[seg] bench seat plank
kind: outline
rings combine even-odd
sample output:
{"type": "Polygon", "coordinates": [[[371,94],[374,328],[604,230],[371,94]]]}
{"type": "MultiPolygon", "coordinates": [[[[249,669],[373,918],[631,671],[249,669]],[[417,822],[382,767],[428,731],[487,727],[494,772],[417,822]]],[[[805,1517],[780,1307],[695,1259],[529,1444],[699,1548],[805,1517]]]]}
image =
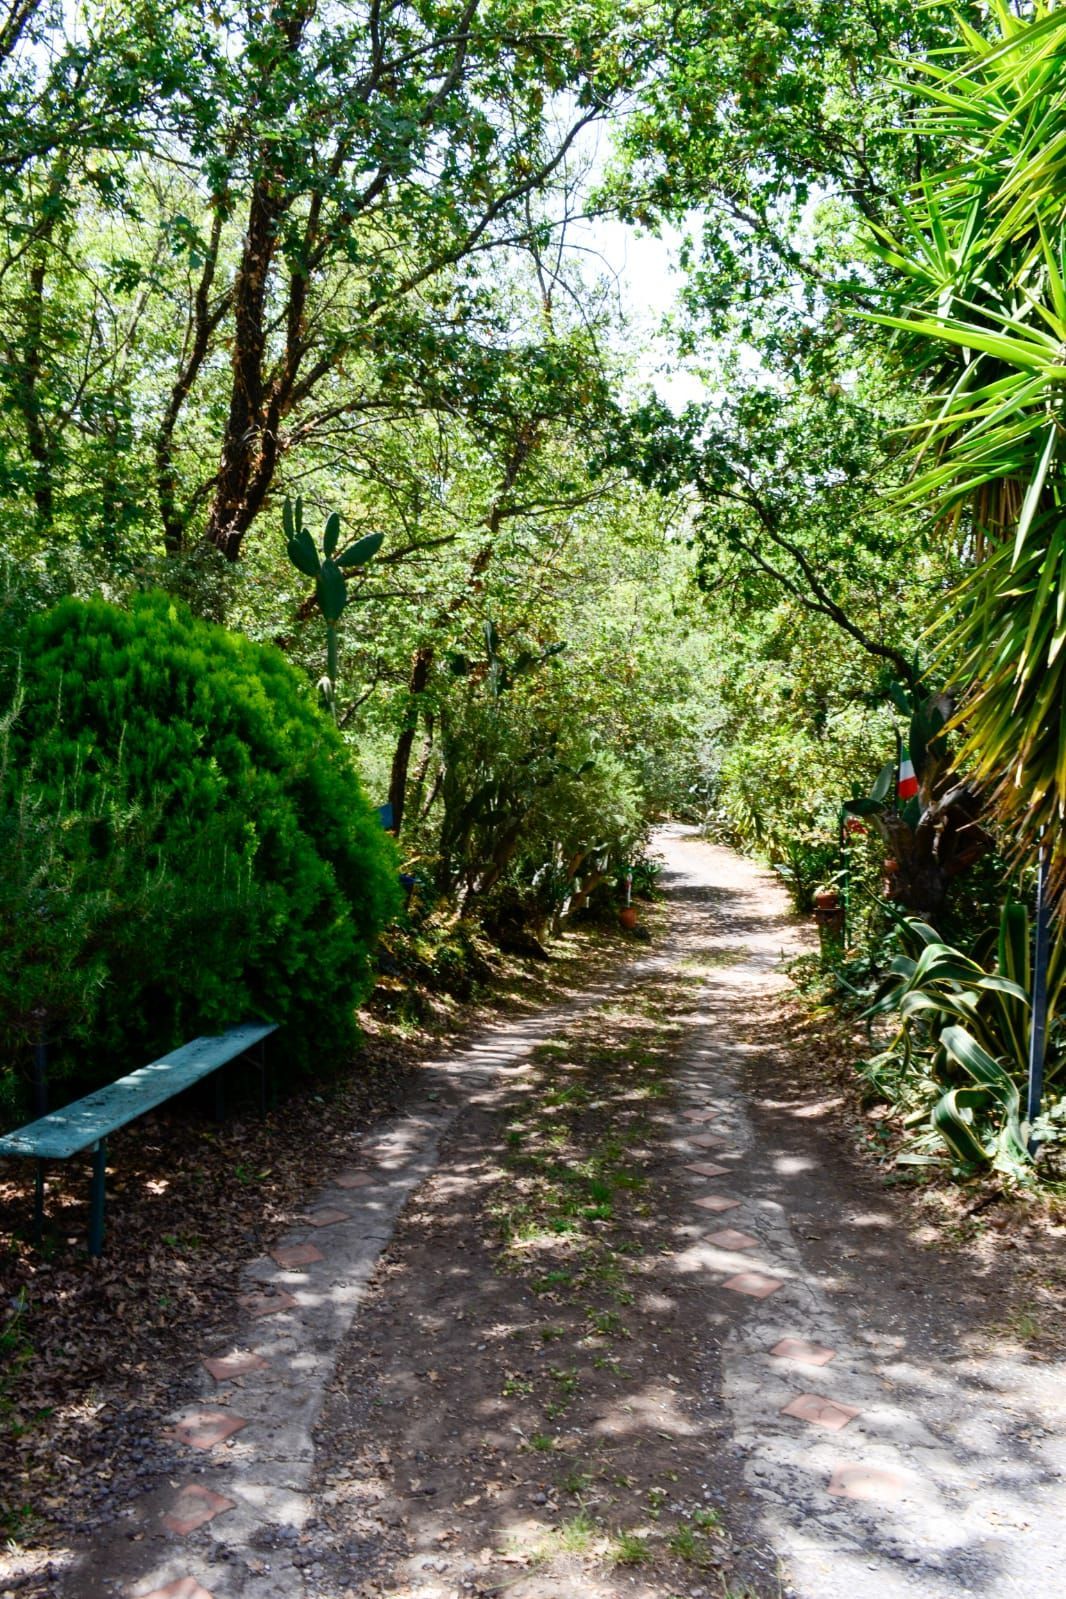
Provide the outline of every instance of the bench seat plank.
{"type": "Polygon", "coordinates": [[[121,1079],[0,1139],[0,1155],[34,1157],[40,1160],[63,1159],[89,1147],[182,1091],[276,1031],[276,1024],[247,1021],[221,1034],[200,1037],[121,1079]]]}

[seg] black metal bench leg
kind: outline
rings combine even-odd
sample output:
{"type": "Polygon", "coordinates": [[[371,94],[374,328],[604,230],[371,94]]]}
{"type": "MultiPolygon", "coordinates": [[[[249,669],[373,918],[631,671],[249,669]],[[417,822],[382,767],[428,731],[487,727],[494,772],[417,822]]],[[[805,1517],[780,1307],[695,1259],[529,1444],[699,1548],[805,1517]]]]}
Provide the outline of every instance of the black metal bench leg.
{"type": "Polygon", "coordinates": [[[34,1219],[34,1242],[37,1247],[41,1246],[43,1239],[43,1233],[45,1209],[45,1162],[39,1159],[36,1163],[34,1219]]]}
{"type": "Polygon", "coordinates": [[[100,1139],[93,1152],[93,1172],[90,1202],[89,1243],[88,1250],[90,1257],[97,1258],[102,1252],[104,1228],[106,1157],[106,1139],[100,1139]]]}

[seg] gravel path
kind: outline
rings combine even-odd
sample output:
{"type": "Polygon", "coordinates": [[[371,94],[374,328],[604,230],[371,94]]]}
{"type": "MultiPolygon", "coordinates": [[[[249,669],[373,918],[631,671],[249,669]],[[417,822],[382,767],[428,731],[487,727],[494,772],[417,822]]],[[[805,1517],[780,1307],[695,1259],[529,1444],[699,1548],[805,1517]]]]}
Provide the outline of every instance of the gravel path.
{"type": "Polygon", "coordinates": [[[783,1063],[768,1022],[784,984],[780,960],[802,943],[776,882],[749,863],[670,828],[660,834],[672,925],[667,945],[567,1005],[493,1032],[426,1070],[411,1114],[374,1132],[272,1257],[247,1266],[244,1337],[203,1368],[202,1404],[173,1417],[174,1479],[71,1561],[56,1590],[68,1599],[456,1599],[467,1594],[539,1599],[740,1595],[888,1599],[1066,1595],[1055,1541],[1062,1523],[1066,1392],[1060,1368],[974,1333],[995,1307],[954,1259],[921,1248],[890,1197],[846,1158],[840,1108],[783,1063]],[[610,1034],[608,1018],[656,993],[667,1008],[672,1094],[650,1115],[640,1151],[650,1188],[618,1250],[644,1253],[625,1267],[635,1292],[618,1293],[618,1346],[584,1334],[552,1356],[546,1335],[568,1339],[565,1305],[545,1307],[500,1259],[483,1226],[504,1171],[507,1119],[536,1097],[538,1047],[610,1034]],[[530,1417],[547,1370],[580,1391],[547,1437],[530,1417]],[[721,1552],[701,1556],[708,1533],[721,1518],[721,1552]],[[596,1460],[577,1457],[594,1438],[596,1460]]]}

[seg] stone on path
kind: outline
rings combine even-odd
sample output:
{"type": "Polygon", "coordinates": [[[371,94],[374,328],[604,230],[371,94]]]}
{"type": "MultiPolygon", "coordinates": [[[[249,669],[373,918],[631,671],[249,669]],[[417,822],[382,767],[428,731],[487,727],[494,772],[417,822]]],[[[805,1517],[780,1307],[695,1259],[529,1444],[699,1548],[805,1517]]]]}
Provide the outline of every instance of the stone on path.
{"type": "Polygon", "coordinates": [[[723,1286],[731,1291],[759,1299],[766,1298],[784,1285],[782,1281],[762,1272],[751,1270],[736,1275],[726,1280],[723,1286]]]}
{"type": "Polygon", "coordinates": [[[174,1581],[162,1588],[156,1588],[139,1599],[213,1599],[212,1595],[193,1577],[185,1576],[174,1581]]]}
{"type": "Polygon", "coordinates": [[[769,1352],[772,1358],[795,1361],[799,1363],[820,1366],[826,1364],[835,1358],[835,1350],[815,1342],[795,1337],[784,1337],[769,1352]]]}
{"type": "Polygon", "coordinates": [[[896,1473],[862,1465],[849,1465],[835,1469],[826,1490],[830,1495],[862,1501],[882,1502],[899,1500],[903,1495],[907,1486],[905,1480],[896,1473]]]}
{"type": "Polygon", "coordinates": [[[314,1244],[306,1243],[276,1248],[270,1252],[272,1258],[280,1268],[289,1269],[322,1261],[326,1257],[314,1244]]]}
{"type": "Polygon", "coordinates": [[[197,1449],[208,1451],[248,1425],[248,1421],[234,1412],[223,1410],[199,1409],[182,1418],[174,1427],[174,1435],[179,1441],[197,1449]]]}
{"type": "Polygon", "coordinates": [[[264,1357],[250,1353],[235,1352],[229,1355],[220,1357],[203,1357],[201,1362],[210,1375],[218,1381],[225,1381],[238,1377],[267,1366],[269,1363],[264,1357]]]}
{"type": "Polygon", "coordinates": [[[761,1241],[754,1236],[732,1228],[724,1228],[708,1235],[707,1241],[723,1249],[733,1251],[741,1251],[758,1247],[761,1241]]]}
{"type": "Polygon", "coordinates": [[[840,1430],[861,1413],[859,1409],[813,1393],[805,1393],[795,1397],[781,1409],[780,1413],[836,1431],[840,1430]]]}
{"type": "Polygon", "coordinates": [[[314,1227],[327,1227],[351,1219],[351,1213],[329,1206],[316,1209],[305,1214],[301,1219],[314,1227]]]}
{"type": "Polygon", "coordinates": [[[214,1492],[202,1484],[192,1483],[183,1486],[171,1510],[162,1517],[163,1525],[176,1535],[185,1536],[224,1512],[235,1507],[235,1501],[214,1492]]]}
{"type": "Polygon", "coordinates": [[[253,1319],[258,1319],[285,1311],[297,1306],[298,1302],[295,1297],[287,1292],[264,1290],[264,1291],[238,1296],[238,1302],[253,1319]]]}

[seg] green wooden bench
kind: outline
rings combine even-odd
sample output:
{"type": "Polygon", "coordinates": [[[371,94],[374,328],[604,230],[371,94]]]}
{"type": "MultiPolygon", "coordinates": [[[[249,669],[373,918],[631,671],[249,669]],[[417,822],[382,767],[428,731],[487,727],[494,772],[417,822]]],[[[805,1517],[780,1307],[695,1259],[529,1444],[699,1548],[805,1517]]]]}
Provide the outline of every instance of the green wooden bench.
{"type": "MultiPolygon", "coordinates": [[[[140,1069],[87,1096],[0,1138],[0,1155],[30,1157],[37,1161],[35,1212],[36,1235],[39,1242],[44,1216],[44,1162],[64,1159],[88,1149],[93,1155],[89,1231],[89,1256],[101,1254],[104,1230],[106,1137],[257,1046],[278,1029],[275,1024],[251,1020],[218,1035],[200,1037],[140,1069]]],[[[221,1111],[221,1079],[218,1106],[221,1111]]]]}

